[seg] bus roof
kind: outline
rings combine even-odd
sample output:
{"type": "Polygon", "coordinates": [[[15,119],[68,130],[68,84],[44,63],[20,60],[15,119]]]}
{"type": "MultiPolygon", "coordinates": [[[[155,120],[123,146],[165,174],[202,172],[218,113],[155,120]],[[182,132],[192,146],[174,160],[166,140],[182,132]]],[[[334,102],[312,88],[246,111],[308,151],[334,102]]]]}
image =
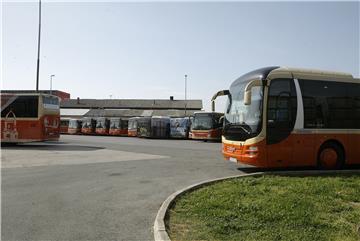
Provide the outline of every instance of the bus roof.
{"type": "Polygon", "coordinates": [[[269,73],[269,77],[270,79],[282,76],[283,77],[291,77],[301,79],[313,79],[320,80],[337,81],[354,82],[358,82],[359,80],[353,77],[351,74],[343,72],[339,72],[322,70],[313,69],[297,68],[282,67],[275,69],[269,73]]]}
{"type": "Polygon", "coordinates": [[[206,111],[202,111],[200,112],[195,112],[194,115],[199,114],[222,114],[222,115],[225,113],[220,112],[206,111]]]}
{"type": "Polygon", "coordinates": [[[254,70],[245,74],[241,76],[237,79],[231,84],[230,88],[242,83],[257,79],[266,80],[264,79],[284,78],[307,79],[311,79],[329,81],[338,81],[355,83],[359,83],[359,78],[354,78],[351,74],[343,72],[339,72],[322,70],[301,68],[282,67],[276,66],[269,66],[271,67],[266,67],[254,70]]]}

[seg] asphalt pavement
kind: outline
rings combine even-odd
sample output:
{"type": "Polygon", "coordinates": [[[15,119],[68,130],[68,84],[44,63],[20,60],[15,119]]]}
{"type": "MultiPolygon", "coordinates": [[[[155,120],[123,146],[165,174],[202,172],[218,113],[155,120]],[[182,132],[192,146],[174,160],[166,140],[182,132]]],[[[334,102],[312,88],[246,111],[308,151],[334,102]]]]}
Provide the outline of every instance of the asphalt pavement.
{"type": "Polygon", "coordinates": [[[241,173],[235,164],[224,161],[221,154],[221,143],[217,143],[187,140],[164,140],[101,136],[77,136],[63,135],[59,142],[41,143],[2,147],[2,203],[1,240],[115,240],[138,241],[153,240],[152,227],[156,214],[162,202],[172,193],[189,185],[212,178],[218,178],[241,173]]]}

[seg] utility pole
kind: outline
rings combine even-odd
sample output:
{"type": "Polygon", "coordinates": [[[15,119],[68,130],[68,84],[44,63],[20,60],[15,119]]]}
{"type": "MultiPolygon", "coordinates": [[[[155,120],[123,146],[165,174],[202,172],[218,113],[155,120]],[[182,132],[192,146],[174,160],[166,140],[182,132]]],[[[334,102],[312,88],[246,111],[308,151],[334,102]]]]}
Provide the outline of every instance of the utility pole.
{"type": "Polygon", "coordinates": [[[38,38],[38,45],[37,62],[37,67],[36,84],[36,92],[40,91],[39,90],[39,71],[40,59],[39,61],[40,57],[40,43],[41,27],[41,0],[39,0],[39,21],[38,38]]]}
{"type": "Polygon", "coordinates": [[[185,74],[184,78],[185,76],[185,117],[186,117],[187,103],[187,74],[185,74]]]}
{"type": "Polygon", "coordinates": [[[52,94],[52,80],[55,75],[53,74],[51,75],[50,76],[50,94],[52,94]]]}

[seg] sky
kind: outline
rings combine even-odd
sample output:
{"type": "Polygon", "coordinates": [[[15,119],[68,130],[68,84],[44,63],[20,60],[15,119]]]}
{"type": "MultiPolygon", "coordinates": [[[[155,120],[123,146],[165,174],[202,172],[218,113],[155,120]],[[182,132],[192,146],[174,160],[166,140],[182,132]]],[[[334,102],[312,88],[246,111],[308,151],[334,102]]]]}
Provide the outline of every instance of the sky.
{"type": "MultiPolygon", "coordinates": [[[[205,111],[211,109],[210,99],[218,90],[227,89],[234,80],[245,73],[261,67],[278,65],[283,66],[320,69],[347,72],[359,78],[360,54],[360,2],[139,2],[135,3],[117,2],[52,2],[42,0],[42,21],[40,67],[40,89],[50,89],[50,75],[54,74],[53,89],[69,92],[73,98],[167,99],[172,95],[176,99],[185,99],[184,74],[188,75],[187,99],[202,99],[205,111]]],[[[38,3],[31,2],[2,2],[1,10],[1,89],[36,89],[36,71],[38,20],[38,3]]],[[[225,96],[217,101],[217,111],[224,111],[225,96]]]]}

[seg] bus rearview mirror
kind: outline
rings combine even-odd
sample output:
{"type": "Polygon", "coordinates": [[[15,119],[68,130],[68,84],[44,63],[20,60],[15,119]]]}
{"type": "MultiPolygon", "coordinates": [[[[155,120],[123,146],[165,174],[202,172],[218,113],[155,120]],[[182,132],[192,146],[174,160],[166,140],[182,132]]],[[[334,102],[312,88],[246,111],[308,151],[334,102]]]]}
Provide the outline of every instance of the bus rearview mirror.
{"type": "Polygon", "coordinates": [[[251,103],[251,90],[247,91],[245,91],[244,96],[244,105],[250,105],[251,103]]]}
{"type": "Polygon", "coordinates": [[[257,79],[250,81],[246,86],[244,92],[244,105],[250,105],[251,103],[251,89],[256,86],[261,86],[262,84],[262,83],[261,79],[257,79]]]}

